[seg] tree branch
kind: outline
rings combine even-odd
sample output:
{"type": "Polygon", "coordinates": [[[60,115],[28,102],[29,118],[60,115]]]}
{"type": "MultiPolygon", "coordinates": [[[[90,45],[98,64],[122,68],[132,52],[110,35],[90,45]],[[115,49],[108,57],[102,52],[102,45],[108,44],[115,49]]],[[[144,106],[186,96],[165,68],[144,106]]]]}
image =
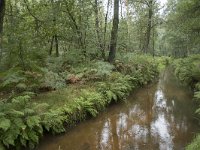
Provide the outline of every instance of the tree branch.
{"type": "Polygon", "coordinates": [[[43,21],[37,18],[31,11],[28,5],[26,0],[24,0],[24,2],[26,5],[26,7],[30,15],[36,20],[40,22],[44,22],[43,21]]]}

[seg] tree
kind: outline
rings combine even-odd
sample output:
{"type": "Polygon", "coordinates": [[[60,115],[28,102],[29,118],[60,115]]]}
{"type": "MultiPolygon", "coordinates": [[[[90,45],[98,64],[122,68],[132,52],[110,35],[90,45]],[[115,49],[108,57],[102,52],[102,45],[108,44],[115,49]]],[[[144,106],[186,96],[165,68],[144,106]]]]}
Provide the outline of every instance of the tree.
{"type": "MultiPolygon", "coordinates": [[[[3,23],[5,12],[5,0],[0,0],[0,36],[2,35],[3,29],[3,23]]],[[[0,38],[1,38],[2,37],[0,37],[0,38]]]]}
{"type": "Polygon", "coordinates": [[[103,45],[102,38],[100,34],[100,28],[99,21],[100,23],[99,16],[99,7],[98,9],[99,4],[98,0],[95,0],[94,8],[95,16],[95,23],[96,31],[98,42],[99,47],[98,48],[100,49],[102,58],[105,60],[105,51],[103,45]]]}
{"type": "Polygon", "coordinates": [[[115,59],[116,52],[117,42],[118,31],[119,17],[119,0],[114,0],[114,12],[113,25],[111,33],[110,49],[109,54],[108,61],[111,63],[113,63],[115,59]]]}
{"type": "Polygon", "coordinates": [[[153,10],[153,6],[154,4],[152,3],[156,3],[152,0],[150,0],[146,2],[148,7],[148,20],[147,27],[146,36],[144,48],[144,51],[146,54],[149,48],[149,45],[151,33],[152,25],[153,10]]]}
{"type": "Polygon", "coordinates": [[[166,47],[162,48],[168,50],[164,53],[171,55],[175,57],[185,57],[190,54],[197,53],[199,53],[199,46],[200,35],[199,37],[200,29],[200,5],[199,0],[181,1],[182,0],[175,1],[169,0],[168,3],[166,21],[165,26],[163,26],[164,32],[165,30],[163,37],[160,41],[160,45],[162,45],[166,47]]]}
{"type": "Polygon", "coordinates": [[[1,62],[2,52],[2,41],[3,27],[4,18],[5,12],[5,0],[0,0],[0,60],[1,62]]]}

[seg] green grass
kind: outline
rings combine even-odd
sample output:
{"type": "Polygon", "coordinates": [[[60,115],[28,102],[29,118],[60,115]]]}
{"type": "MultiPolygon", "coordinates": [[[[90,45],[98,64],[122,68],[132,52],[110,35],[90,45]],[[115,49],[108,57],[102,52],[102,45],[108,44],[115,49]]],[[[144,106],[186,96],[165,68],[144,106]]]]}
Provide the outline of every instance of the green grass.
{"type": "Polygon", "coordinates": [[[66,88],[54,91],[43,93],[39,94],[32,99],[32,102],[42,103],[46,103],[49,104],[50,108],[57,108],[65,104],[67,104],[74,101],[75,99],[76,98],[81,96],[82,90],[84,90],[91,91],[91,92],[95,90],[95,84],[90,84],[86,83],[88,84],[72,84],[70,85],[66,88]]]}

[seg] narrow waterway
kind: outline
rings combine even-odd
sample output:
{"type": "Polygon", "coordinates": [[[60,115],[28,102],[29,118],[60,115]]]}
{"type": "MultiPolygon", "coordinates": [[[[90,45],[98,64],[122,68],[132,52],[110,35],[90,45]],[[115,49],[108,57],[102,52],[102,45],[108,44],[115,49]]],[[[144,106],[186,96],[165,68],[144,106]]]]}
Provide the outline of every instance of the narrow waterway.
{"type": "Polygon", "coordinates": [[[196,121],[194,117],[195,104],[192,100],[192,92],[187,88],[181,85],[175,78],[170,70],[166,69],[160,76],[159,81],[137,90],[131,94],[126,103],[119,103],[111,106],[102,113],[96,118],[88,120],[80,124],[63,135],[55,136],[48,136],[43,139],[37,149],[40,150],[182,150],[191,141],[195,134],[199,129],[196,121]]]}

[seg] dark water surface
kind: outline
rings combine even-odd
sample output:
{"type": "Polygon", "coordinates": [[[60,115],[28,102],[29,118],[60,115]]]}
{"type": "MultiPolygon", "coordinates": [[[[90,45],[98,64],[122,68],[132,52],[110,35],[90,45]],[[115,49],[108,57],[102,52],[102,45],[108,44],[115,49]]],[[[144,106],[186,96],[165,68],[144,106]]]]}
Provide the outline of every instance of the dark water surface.
{"type": "Polygon", "coordinates": [[[160,76],[159,82],[149,85],[134,92],[129,97],[127,103],[121,103],[110,106],[106,111],[102,113],[96,118],[81,123],[76,127],[72,129],[64,135],[44,137],[39,146],[38,145],[38,150],[182,150],[191,141],[194,136],[194,133],[198,131],[197,123],[194,117],[195,104],[192,100],[192,94],[190,90],[185,87],[181,86],[169,70],[165,70],[160,76]]]}

